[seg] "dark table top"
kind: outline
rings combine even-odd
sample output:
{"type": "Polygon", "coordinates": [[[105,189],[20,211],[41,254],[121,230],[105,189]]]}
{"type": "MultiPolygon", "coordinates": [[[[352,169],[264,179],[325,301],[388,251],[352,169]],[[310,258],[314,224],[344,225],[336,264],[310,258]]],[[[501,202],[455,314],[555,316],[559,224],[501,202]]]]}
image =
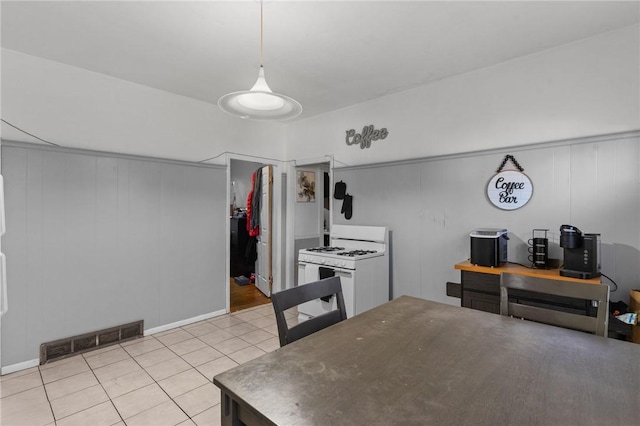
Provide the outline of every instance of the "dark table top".
{"type": "Polygon", "coordinates": [[[640,418],[640,345],[464,308],[404,296],[216,376],[213,382],[235,399],[251,406],[271,422],[278,425],[409,425],[440,424],[502,425],[551,424],[637,425],[640,418]]]}

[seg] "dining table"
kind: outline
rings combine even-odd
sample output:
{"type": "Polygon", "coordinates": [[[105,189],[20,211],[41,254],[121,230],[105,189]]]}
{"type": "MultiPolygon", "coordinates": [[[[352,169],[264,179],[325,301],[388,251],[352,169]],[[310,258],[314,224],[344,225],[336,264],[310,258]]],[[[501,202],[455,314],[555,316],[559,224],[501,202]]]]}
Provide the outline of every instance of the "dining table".
{"type": "Polygon", "coordinates": [[[214,382],[221,390],[221,419],[223,425],[518,425],[640,425],[640,345],[586,333],[408,296],[402,296],[391,301],[231,369],[214,377],[214,382]]]}

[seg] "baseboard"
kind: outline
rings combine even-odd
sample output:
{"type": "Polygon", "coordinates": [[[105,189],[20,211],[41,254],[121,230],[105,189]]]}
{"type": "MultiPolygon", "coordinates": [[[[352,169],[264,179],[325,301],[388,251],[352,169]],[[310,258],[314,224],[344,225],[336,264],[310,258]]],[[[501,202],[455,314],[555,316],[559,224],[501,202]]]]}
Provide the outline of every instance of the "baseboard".
{"type": "Polygon", "coordinates": [[[172,323],[144,330],[144,336],[148,336],[165,331],[197,322],[223,315],[227,313],[226,309],[225,309],[201,315],[172,323]]]}
{"type": "Polygon", "coordinates": [[[10,365],[3,367],[1,367],[0,371],[0,375],[4,375],[34,367],[37,367],[39,364],[39,359],[35,359],[26,361],[10,365]]]}

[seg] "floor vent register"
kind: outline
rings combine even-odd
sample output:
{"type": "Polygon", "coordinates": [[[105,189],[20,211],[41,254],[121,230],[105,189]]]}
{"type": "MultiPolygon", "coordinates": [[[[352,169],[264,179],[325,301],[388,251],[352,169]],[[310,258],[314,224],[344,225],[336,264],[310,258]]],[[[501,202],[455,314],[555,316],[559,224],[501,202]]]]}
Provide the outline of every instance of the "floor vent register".
{"type": "Polygon", "coordinates": [[[143,320],[138,321],[84,334],[41,344],[40,347],[40,365],[80,353],[143,336],[143,320]]]}

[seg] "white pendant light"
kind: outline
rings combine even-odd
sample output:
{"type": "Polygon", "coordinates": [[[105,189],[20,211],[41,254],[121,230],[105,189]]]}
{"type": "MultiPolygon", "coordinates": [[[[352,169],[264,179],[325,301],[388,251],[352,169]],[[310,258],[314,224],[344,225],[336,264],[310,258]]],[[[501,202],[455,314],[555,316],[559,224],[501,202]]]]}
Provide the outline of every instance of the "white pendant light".
{"type": "Polygon", "coordinates": [[[269,88],[265,78],[263,62],[263,21],[262,0],[260,3],[260,46],[261,64],[258,73],[258,77],[255,83],[251,89],[247,91],[243,91],[233,92],[223,96],[218,101],[218,106],[225,112],[240,118],[259,120],[271,120],[282,121],[295,118],[301,114],[302,110],[301,104],[286,95],[275,93],[269,88]]]}

